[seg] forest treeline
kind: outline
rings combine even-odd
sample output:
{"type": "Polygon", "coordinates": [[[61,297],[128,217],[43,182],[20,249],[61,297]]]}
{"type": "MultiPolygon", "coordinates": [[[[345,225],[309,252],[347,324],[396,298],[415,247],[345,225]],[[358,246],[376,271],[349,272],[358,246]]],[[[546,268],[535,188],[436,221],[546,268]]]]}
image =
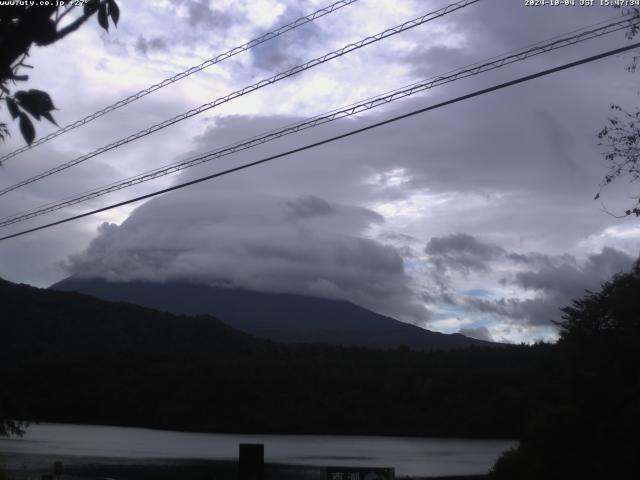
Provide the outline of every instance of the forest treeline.
{"type": "Polygon", "coordinates": [[[210,317],[180,317],[121,303],[110,303],[74,293],[47,291],[0,281],[0,300],[6,313],[0,321],[0,413],[34,420],[143,426],[169,429],[227,432],[373,434],[502,438],[519,438],[519,446],[501,457],[492,474],[496,480],[632,479],[640,468],[640,279],[640,262],[629,273],[616,275],[597,292],[589,292],[562,310],[559,343],[416,353],[406,348],[384,351],[316,345],[284,346],[245,335],[210,317]]]}
{"type": "Polygon", "coordinates": [[[39,352],[19,361],[3,361],[2,378],[17,395],[30,418],[43,421],[129,425],[194,431],[233,432],[374,434],[513,438],[518,436],[527,417],[539,408],[542,402],[549,403],[556,399],[558,390],[542,372],[553,368],[544,347],[440,353],[418,353],[407,351],[381,352],[341,348],[308,347],[235,354],[188,355],[128,353],[124,354],[39,352]]]}
{"type": "Polygon", "coordinates": [[[428,353],[401,349],[386,351],[314,345],[287,347],[237,332],[211,317],[180,317],[123,303],[111,303],[75,293],[49,291],[1,281],[0,296],[4,311],[0,344],[0,375],[4,396],[20,407],[22,416],[39,421],[49,421],[129,425],[198,431],[247,432],[377,434],[514,438],[521,433],[525,420],[543,404],[554,404],[562,394],[557,358],[551,345],[482,348],[428,353]]]}
{"type": "Polygon", "coordinates": [[[630,272],[617,275],[603,284],[599,292],[587,292],[564,309],[560,323],[560,339],[554,348],[559,362],[562,395],[560,402],[541,405],[526,422],[519,446],[501,457],[494,468],[493,476],[494,480],[565,480],[569,479],[594,480],[624,480],[637,478],[640,468],[640,349],[640,259],[630,272]]]}

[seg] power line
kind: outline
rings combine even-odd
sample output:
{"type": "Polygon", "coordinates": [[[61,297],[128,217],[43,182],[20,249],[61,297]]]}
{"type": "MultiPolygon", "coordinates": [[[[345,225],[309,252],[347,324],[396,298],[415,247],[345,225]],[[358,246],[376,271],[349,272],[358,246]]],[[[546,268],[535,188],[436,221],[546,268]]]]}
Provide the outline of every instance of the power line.
{"type": "Polygon", "coordinates": [[[240,46],[235,47],[223,53],[217,55],[196,66],[191,67],[144,89],[121,100],[59,129],[39,139],[12,152],[0,157],[0,165],[6,160],[70,131],[86,124],[139,99],[153,92],[234,56],[275,38],[333,12],[358,1],[359,0],[341,0],[278,28],[252,40],[240,46]]]}
{"type": "Polygon", "coordinates": [[[475,3],[481,0],[462,0],[435,11],[426,14],[397,26],[343,47],[271,77],[260,81],[244,88],[193,109],[105,146],[32,177],[0,190],[0,197],[14,190],[72,167],[96,156],[138,139],[237,98],[332,60],[348,53],[441,17],[475,3]]]}
{"type": "Polygon", "coordinates": [[[55,202],[44,205],[31,210],[0,219],[0,227],[6,226],[31,219],[67,207],[170,174],[269,142],[279,138],[375,108],[441,85],[489,71],[551,51],[628,28],[638,22],[633,19],[621,19],[617,16],[617,20],[598,28],[584,27],[580,33],[567,37],[554,37],[555,41],[547,43],[538,42],[532,47],[524,47],[501,56],[494,57],[484,62],[476,62],[470,67],[464,67],[442,75],[418,82],[394,91],[337,109],[300,122],[294,123],[260,136],[256,136],[197,156],[162,167],[55,202]]]}
{"type": "Polygon", "coordinates": [[[634,49],[640,46],[640,42],[559,66],[480,90],[443,102],[426,107],[357,129],[320,141],[255,161],[170,187],[94,210],[12,234],[0,237],[0,241],[6,240],[89,216],[177,190],[262,164],[284,157],[349,137],[404,119],[502,89],[571,68],[634,49]]]}

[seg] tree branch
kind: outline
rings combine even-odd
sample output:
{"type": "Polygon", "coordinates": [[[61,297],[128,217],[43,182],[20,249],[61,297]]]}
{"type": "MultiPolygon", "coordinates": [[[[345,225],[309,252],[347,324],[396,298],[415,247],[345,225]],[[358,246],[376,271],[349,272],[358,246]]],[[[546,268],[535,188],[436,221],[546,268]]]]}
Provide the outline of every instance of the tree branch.
{"type": "Polygon", "coordinates": [[[69,5],[62,14],[60,14],[56,20],[56,23],[59,23],[74,7],[74,5],[69,5]]]}
{"type": "Polygon", "coordinates": [[[83,14],[83,15],[70,24],[65,27],[57,32],[53,40],[47,44],[53,43],[63,38],[67,35],[73,32],[79,28],[82,24],[86,22],[91,15],[92,14],[83,14]]]}
{"type": "Polygon", "coordinates": [[[58,30],[55,37],[44,45],[48,45],[54,43],[68,35],[76,30],[92,16],[96,11],[92,11],[90,12],[84,13],[70,24],[60,30],[58,30]]]}

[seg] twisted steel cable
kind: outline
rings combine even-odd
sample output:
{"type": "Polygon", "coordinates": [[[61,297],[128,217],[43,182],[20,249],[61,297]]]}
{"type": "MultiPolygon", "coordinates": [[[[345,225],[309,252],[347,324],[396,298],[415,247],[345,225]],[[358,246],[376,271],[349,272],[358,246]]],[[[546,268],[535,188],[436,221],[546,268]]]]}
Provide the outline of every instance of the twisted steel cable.
{"type": "Polygon", "coordinates": [[[51,140],[56,137],[86,124],[135,101],[151,93],[207,68],[248,50],[288,32],[358,1],[359,0],[341,0],[310,14],[299,18],[292,22],[267,33],[244,44],[233,48],[212,58],[207,60],[200,64],[187,69],[146,88],[119,101],[57,130],[31,143],[0,157],[0,165],[5,161],[21,153],[51,140]]]}
{"type": "Polygon", "coordinates": [[[101,196],[167,175],[266,143],[282,137],[372,109],[441,85],[489,71],[551,51],[566,47],[637,25],[639,21],[630,16],[596,28],[591,28],[574,35],[545,43],[539,42],[532,47],[528,47],[497,57],[493,57],[484,63],[478,62],[469,67],[463,67],[452,72],[406,86],[388,93],[375,97],[296,123],[283,127],[260,136],[256,136],[209,152],[156,169],[56,202],[41,206],[23,213],[0,219],[0,227],[11,225],[101,196]]]}
{"type": "Polygon", "coordinates": [[[232,100],[327,62],[369,45],[436,19],[480,1],[481,0],[461,0],[433,12],[428,13],[397,26],[348,45],[268,78],[205,104],[133,134],[39,174],[0,190],[0,197],[12,191],[82,163],[94,157],[143,137],[228,102],[232,100]]]}
{"type": "Polygon", "coordinates": [[[389,124],[437,109],[529,81],[621,53],[640,47],[640,43],[632,44],[539,72],[486,88],[442,102],[422,108],[400,115],[360,128],[297,148],[205,176],[144,195],[132,198],[94,210],[7,235],[0,237],[0,241],[7,240],[90,216],[122,206],[181,189],[256,166],[340,140],[389,124]]]}

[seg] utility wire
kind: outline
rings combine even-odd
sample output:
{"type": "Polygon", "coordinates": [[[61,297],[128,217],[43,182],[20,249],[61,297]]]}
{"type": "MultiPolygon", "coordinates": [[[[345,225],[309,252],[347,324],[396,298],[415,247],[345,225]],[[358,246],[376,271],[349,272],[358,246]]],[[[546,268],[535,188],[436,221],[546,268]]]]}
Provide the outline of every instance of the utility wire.
{"type": "Polygon", "coordinates": [[[189,68],[146,88],[119,101],[59,129],[31,143],[0,157],[0,165],[6,160],[70,131],[86,124],[139,99],[153,92],[234,56],[280,36],[288,32],[358,1],[359,0],[341,0],[330,5],[269,32],[242,45],[238,46],[207,60],[200,64],[189,68]]]}
{"type": "Polygon", "coordinates": [[[446,101],[391,118],[320,141],[232,168],[147,194],[84,213],[1,237],[0,241],[17,237],[89,216],[180,189],[246,169],[284,157],[343,139],[404,119],[499,90],[545,76],[631,50],[640,46],[639,42],[559,66],[480,90],[446,101]]]}
{"type": "Polygon", "coordinates": [[[616,21],[597,28],[592,28],[568,37],[553,37],[558,39],[550,43],[538,42],[533,48],[525,47],[501,56],[493,57],[484,63],[478,62],[469,67],[463,67],[457,70],[398,89],[300,122],[294,123],[260,136],[256,136],[203,154],[121,180],[62,200],[37,207],[31,210],[0,219],[0,227],[6,226],[27,220],[70,206],[167,175],[266,143],[282,137],[375,108],[441,85],[489,71],[551,51],[621,30],[636,24],[638,20],[622,19],[618,16],[616,21]]]}
{"type": "Polygon", "coordinates": [[[332,60],[348,53],[441,17],[475,3],[481,0],[462,0],[435,11],[426,14],[397,26],[343,47],[271,77],[260,81],[244,88],[193,109],[105,146],[32,177],[0,190],[0,197],[14,190],[72,167],[96,156],[143,137],[232,100],[332,60]]]}

